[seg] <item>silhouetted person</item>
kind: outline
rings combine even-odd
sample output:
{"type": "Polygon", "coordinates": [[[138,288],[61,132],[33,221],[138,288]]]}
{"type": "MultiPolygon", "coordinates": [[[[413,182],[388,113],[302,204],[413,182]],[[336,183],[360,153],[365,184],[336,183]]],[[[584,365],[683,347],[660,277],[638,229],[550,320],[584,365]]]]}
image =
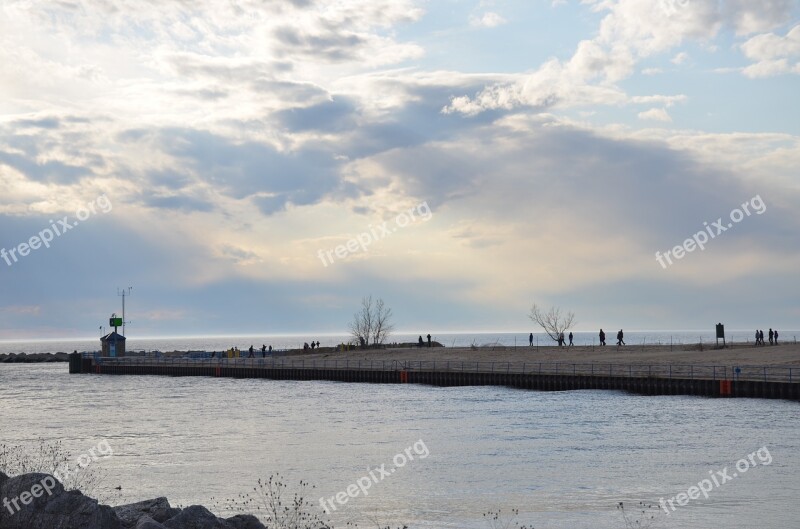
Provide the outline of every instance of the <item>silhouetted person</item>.
{"type": "Polygon", "coordinates": [[[273,349],[271,345],[268,347],[268,351],[271,355],[273,350],[273,349]]]}
{"type": "Polygon", "coordinates": [[[427,339],[429,349],[431,346],[432,348],[431,336],[430,334],[427,334],[427,339]]]}
{"type": "Polygon", "coordinates": [[[311,345],[311,349],[314,350],[316,345],[315,341],[312,340],[311,345]]]}
{"type": "Polygon", "coordinates": [[[303,347],[304,351],[308,351],[310,347],[308,343],[306,342],[305,342],[303,347]]]}
{"type": "Polygon", "coordinates": [[[764,333],[763,330],[760,330],[760,342],[762,346],[765,345],[764,337],[764,333]]]}
{"type": "Polygon", "coordinates": [[[606,336],[603,330],[601,328],[599,334],[600,345],[604,346],[606,345],[605,338],[606,340],[606,336]]]}
{"type": "Polygon", "coordinates": [[[418,339],[418,345],[421,349],[423,346],[423,339],[421,335],[420,335],[418,339]]]}
{"type": "Polygon", "coordinates": [[[215,351],[213,352],[212,353],[210,358],[215,358],[216,351],[215,353],[215,351]]]}
{"type": "Polygon", "coordinates": [[[772,329],[770,327],[768,334],[768,338],[771,346],[772,344],[773,346],[774,338],[774,333],[772,329]]]}
{"type": "Polygon", "coordinates": [[[775,345],[778,345],[778,333],[777,328],[774,332],[774,337],[775,345]]]}
{"type": "Polygon", "coordinates": [[[254,358],[254,348],[252,344],[251,345],[249,348],[249,354],[248,358],[254,358]]]}
{"type": "Polygon", "coordinates": [[[761,345],[760,344],[760,335],[759,330],[756,330],[755,333],[755,346],[761,345]]]}
{"type": "Polygon", "coordinates": [[[529,338],[529,346],[531,346],[533,345],[533,341],[534,337],[533,338],[533,333],[530,333],[529,338]]]}
{"type": "Polygon", "coordinates": [[[622,329],[620,329],[620,330],[617,334],[617,340],[618,340],[617,344],[618,346],[623,345],[625,345],[624,338],[624,334],[622,329]]]}
{"type": "Polygon", "coordinates": [[[571,331],[568,336],[569,340],[569,346],[574,346],[573,341],[573,334],[571,331]]]}
{"type": "Polygon", "coordinates": [[[316,346],[318,350],[320,347],[320,342],[317,340],[316,346]]]}

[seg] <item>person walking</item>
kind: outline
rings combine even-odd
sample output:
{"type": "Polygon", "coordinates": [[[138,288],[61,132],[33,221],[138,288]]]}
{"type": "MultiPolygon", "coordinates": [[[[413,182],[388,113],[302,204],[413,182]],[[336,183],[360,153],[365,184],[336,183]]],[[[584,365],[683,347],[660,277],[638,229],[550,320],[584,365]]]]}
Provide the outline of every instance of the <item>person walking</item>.
{"type": "Polygon", "coordinates": [[[573,334],[571,331],[568,336],[569,340],[569,346],[574,346],[573,341],[573,334]]]}
{"type": "Polygon", "coordinates": [[[248,351],[249,351],[249,355],[248,358],[254,358],[254,346],[251,344],[248,351]]]}
{"type": "Polygon", "coordinates": [[[760,344],[760,335],[759,330],[756,330],[755,333],[755,346],[761,345],[760,344]]]}
{"type": "Polygon", "coordinates": [[[760,342],[763,347],[765,344],[764,334],[763,330],[760,330],[760,342]]]}
{"type": "Polygon", "coordinates": [[[533,338],[534,340],[533,333],[530,333],[529,338],[529,346],[532,347],[533,343],[533,338]]]}
{"type": "Polygon", "coordinates": [[[605,339],[606,341],[606,336],[602,328],[601,327],[599,334],[600,345],[603,346],[607,345],[606,344],[605,339]]]}
{"type": "Polygon", "coordinates": [[[778,345],[778,332],[777,328],[774,332],[774,341],[775,345],[778,345]]]}
{"type": "Polygon", "coordinates": [[[622,329],[619,330],[617,334],[617,344],[618,346],[625,345],[624,338],[624,333],[622,329]]]}

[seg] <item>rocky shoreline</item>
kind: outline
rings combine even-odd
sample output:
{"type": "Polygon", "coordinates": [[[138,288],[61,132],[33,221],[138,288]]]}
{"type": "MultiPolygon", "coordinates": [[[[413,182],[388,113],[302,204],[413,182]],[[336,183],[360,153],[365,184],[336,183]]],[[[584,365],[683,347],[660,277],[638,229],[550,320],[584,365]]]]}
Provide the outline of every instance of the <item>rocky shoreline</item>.
{"type": "Polygon", "coordinates": [[[65,362],[69,362],[69,354],[64,352],[58,352],[56,353],[18,353],[0,354],[0,363],[42,363],[65,362]]]}
{"type": "Polygon", "coordinates": [[[249,515],[238,515],[225,519],[216,516],[203,506],[195,505],[182,509],[171,507],[167,499],[163,497],[115,507],[106,506],[78,491],[66,491],[56,479],[46,474],[33,473],[10,477],[0,471],[0,529],[226,529],[267,529],[256,517],[249,515]]]}

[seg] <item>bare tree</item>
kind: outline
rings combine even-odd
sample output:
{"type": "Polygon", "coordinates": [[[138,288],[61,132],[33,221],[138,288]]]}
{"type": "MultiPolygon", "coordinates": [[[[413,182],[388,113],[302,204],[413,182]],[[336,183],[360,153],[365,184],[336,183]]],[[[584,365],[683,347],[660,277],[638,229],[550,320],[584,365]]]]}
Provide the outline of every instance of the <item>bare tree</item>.
{"type": "Polygon", "coordinates": [[[360,311],[354,314],[353,320],[350,323],[350,332],[357,344],[365,345],[369,343],[372,327],[372,296],[362,298],[362,306],[360,311]]]}
{"type": "Polygon", "coordinates": [[[391,308],[386,307],[383,300],[379,298],[376,303],[373,324],[373,344],[383,344],[394,329],[393,323],[391,322],[392,312],[391,308]]]}
{"type": "Polygon", "coordinates": [[[545,332],[555,341],[559,342],[559,336],[565,331],[573,326],[575,316],[573,312],[568,312],[562,316],[560,307],[551,307],[549,311],[545,313],[535,304],[534,304],[529,315],[530,319],[544,329],[545,332]]]}
{"type": "Polygon", "coordinates": [[[362,298],[362,302],[360,311],[354,314],[354,317],[349,326],[351,334],[356,342],[365,346],[383,344],[394,328],[391,322],[392,312],[380,297],[374,304],[371,296],[362,298]]]}

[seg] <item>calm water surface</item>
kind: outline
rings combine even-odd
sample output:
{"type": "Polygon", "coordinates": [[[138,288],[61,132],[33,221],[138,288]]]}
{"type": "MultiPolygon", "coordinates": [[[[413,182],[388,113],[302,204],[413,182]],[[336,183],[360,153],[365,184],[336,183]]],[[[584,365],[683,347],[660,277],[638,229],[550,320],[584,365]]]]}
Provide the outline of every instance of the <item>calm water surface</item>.
{"type": "Polygon", "coordinates": [[[799,526],[800,469],[798,404],[784,401],[703,399],[687,397],[647,397],[608,392],[542,393],[491,387],[443,388],[413,386],[200,378],[68,375],[66,365],[0,365],[0,442],[32,444],[36,438],[61,439],[76,457],[106,438],[115,455],[97,462],[109,477],[108,488],[123,486],[112,502],[121,503],[166,495],[174,505],[213,504],[211,498],[231,497],[252,490],[258,479],[280,471],[292,484],[302,479],[315,485],[311,500],[333,496],[382,463],[391,469],[394,456],[421,439],[431,455],[413,460],[331,515],[337,525],[352,520],[362,527],[401,522],[415,528],[488,528],[481,514],[489,510],[519,508],[521,521],[542,528],[622,528],[615,504],[672,497],[726,466],[732,474],[736,460],[766,445],[773,463],[757,466],[665,518],[664,528],[786,528],[799,526]]]}

